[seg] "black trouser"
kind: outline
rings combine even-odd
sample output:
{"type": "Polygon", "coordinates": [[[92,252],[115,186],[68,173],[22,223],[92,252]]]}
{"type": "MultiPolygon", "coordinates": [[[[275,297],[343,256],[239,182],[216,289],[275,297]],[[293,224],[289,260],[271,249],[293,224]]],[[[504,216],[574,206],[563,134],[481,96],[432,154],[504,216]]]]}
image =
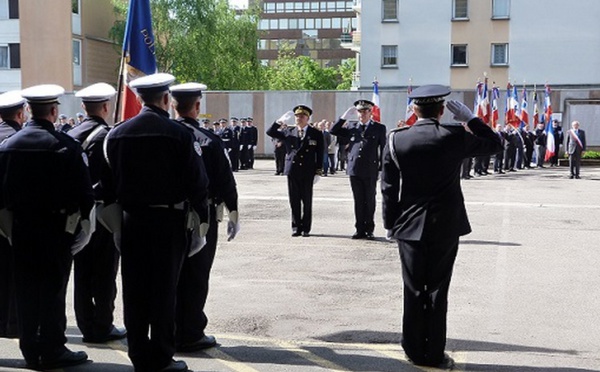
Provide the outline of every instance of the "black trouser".
{"type": "Polygon", "coordinates": [[[371,177],[349,176],[354,202],[355,226],[357,233],[373,233],[375,227],[374,218],[376,203],[376,189],[377,177],[371,177]]]}
{"type": "Polygon", "coordinates": [[[461,177],[464,178],[469,178],[472,165],[472,159],[474,159],[470,157],[468,158],[463,159],[461,166],[461,177]]]}
{"type": "Polygon", "coordinates": [[[254,146],[250,146],[250,147],[248,150],[248,154],[249,158],[248,163],[248,167],[251,169],[253,169],[254,161],[255,160],[254,153],[254,146]]]}
{"type": "Polygon", "coordinates": [[[240,167],[243,169],[248,169],[249,167],[249,154],[248,145],[242,145],[242,149],[240,151],[240,167]]]}
{"type": "Polygon", "coordinates": [[[16,311],[16,299],[14,273],[14,264],[12,248],[5,237],[0,237],[0,337],[15,337],[18,333],[18,327],[16,311]]]}
{"type": "Polygon", "coordinates": [[[327,154],[326,156],[328,157],[329,161],[329,170],[330,174],[335,174],[335,154],[327,154]]]}
{"type": "Polygon", "coordinates": [[[276,172],[279,173],[283,173],[284,171],[285,160],[286,152],[285,148],[282,144],[282,146],[278,147],[275,148],[275,152],[276,172]]]}
{"type": "Polygon", "coordinates": [[[347,151],[345,147],[345,146],[340,145],[338,149],[338,156],[339,170],[344,171],[347,159],[347,151]]]}
{"type": "Polygon", "coordinates": [[[233,171],[238,171],[239,169],[240,157],[239,144],[237,145],[233,145],[230,150],[229,154],[232,168],[233,171]]]}
{"type": "Polygon", "coordinates": [[[121,262],[124,310],[124,319],[127,330],[128,354],[137,372],[156,371],[170,363],[175,352],[175,314],[177,285],[181,268],[188,249],[186,234],[186,211],[168,208],[124,207],[121,247],[121,262]]]}
{"type": "Polygon", "coordinates": [[[214,204],[210,209],[210,220],[209,229],[207,233],[205,246],[197,253],[194,256],[186,258],[183,265],[177,290],[176,331],[176,342],[178,345],[191,343],[200,339],[205,335],[204,331],[208,323],[208,319],[204,311],[209,289],[209,283],[210,273],[216,252],[218,235],[218,224],[216,218],[216,210],[214,204]]]}
{"type": "Polygon", "coordinates": [[[74,257],[74,306],[77,324],[84,337],[100,339],[107,336],[113,325],[114,302],[117,294],[116,278],[118,270],[119,254],[115,247],[112,235],[99,221],[88,245],[74,257]]]}
{"type": "Polygon", "coordinates": [[[444,239],[432,241],[399,241],[399,250],[402,263],[402,271],[404,286],[404,306],[402,340],[402,345],[408,357],[417,364],[437,365],[443,360],[446,340],[447,297],[454,263],[458,248],[458,236],[444,239]]]}
{"type": "Polygon", "coordinates": [[[66,218],[65,214],[35,211],[29,213],[14,212],[13,235],[13,248],[15,263],[15,277],[17,293],[17,306],[19,325],[20,348],[25,359],[30,363],[35,363],[41,357],[43,361],[54,360],[67,350],[65,346],[67,340],[65,336],[66,324],[65,303],[67,286],[71,269],[72,257],[70,249],[74,236],[64,231],[66,218]]]}
{"type": "Polygon", "coordinates": [[[500,153],[495,154],[494,165],[494,172],[502,172],[503,166],[503,151],[499,152],[500,153]]]}
{"type": "Polygon", "coordinates": [[[558,165],[559,154],[560,150],[560,145],[556,144],[555,147],[555,152],[550,158],[550,164],[553,165],[558,165]]]}
{"type": "Polygon", "coordinates": [[[515,167],[516,156],[517,152],[516,151],[516,147],[509,147],[505,149],[504,158],[504,166],[505,170],[512,169],[516,168],[515,167]]]}
{"type": "Polygon", "coordinates": [[[580,170],[581,155],[581,151],[580,151],[575,150],[572,154],[569,154],[569,163],[570,175],[573,176],[579,176],[580,170]]]}
{"type": "Polygon", "coordinates": [[[307,176],[309,175],[294,176],[288,175],[288,187],[289,199],[292,215],[292,230],[295,232],[304,232],[309,233],[311,229],[312,219],[312,209],[313,187],[314,175],[307,176]]]}

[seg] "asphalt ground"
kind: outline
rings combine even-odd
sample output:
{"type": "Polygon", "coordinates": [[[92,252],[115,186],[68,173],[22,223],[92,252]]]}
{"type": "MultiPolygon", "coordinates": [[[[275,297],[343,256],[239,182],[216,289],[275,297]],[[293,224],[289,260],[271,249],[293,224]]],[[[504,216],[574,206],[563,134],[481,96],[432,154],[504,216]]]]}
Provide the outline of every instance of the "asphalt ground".
{"type": "MultiPolygon", "coordinates": [[[[211,289],[206,310],[210,319],[207,333],[215,335],[220,345],[210,350],[175,356],[186,361],[192,370],[218,372],[425,371],[408,363],[400,346],[402,307],[402,283],[397,244],[386,241],[378,203],[376,241],[350,240],[354,231],[353,206],[348,176],[339,174],[320,179],[314,190],[313,228],[311,237],[292,237],[285,176],[274,176],[274,160],[257,160],[255,169],[236,173],[240,198],[241,231],[234,241],[226,242],[224,223],[220,228],[220,241],[211,280],[211,289]]],[[[473,232],[461,239],[449,296],[447,352],[457,361],[457,371],[565,371],[569,372],[600,371],[600,168],[582,168],[582,180],[568,180],[568,168],[561,167],[520,171],[503,175],[491,175],[463,181],[463,189],[473,232]]],[[[74,320],[71,281],[68,299],[68,346],[73,350],[85,350],[93,362],[65,370],[133,372],[126,354],[126,342],[112,342],[105,345],[84,345],[74,320]]],[[[25,366],[16,340],[0,339],[0,371],[16,371],[25,366]]],[[[122,303],[119,297],[115,314],[117,326],[122,326],[122,303]]]]}

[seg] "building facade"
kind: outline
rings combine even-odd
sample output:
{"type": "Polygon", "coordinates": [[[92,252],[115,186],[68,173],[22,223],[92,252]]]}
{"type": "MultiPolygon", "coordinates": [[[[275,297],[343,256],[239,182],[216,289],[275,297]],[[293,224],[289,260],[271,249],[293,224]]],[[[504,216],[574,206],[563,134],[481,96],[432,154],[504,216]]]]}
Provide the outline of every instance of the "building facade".
{"type": "Polygon", "coordinates": [[[600,10],[600,2],[595,0],[579,0],[575,2],[552,0],[355,0],[359,38],[351,43],[359,58],[360,88],[369,89],[375,76],[383,89],[407,87],[411,82],[413,86],[435,83],[447,85],[455,89],[472,89],[478,80],[487,75],[490,81],[504,88],[509,81],[514,84],[540,87],[547,83],[555,87],[600,87],[600,23],[596,20],[600,10]]]}
{"type": "Polygon", "coordinates": [[[278,0],[251,0],[249,5],[259,4],[261,11],[259,27],[263,34],[259,42],[258,51],[258,57],[264,65],[272,65],[277,58],[279,50],[286,45],[294,50],[298,56],[309,56],[322,67],[334,67],[340,65],[344,60],[355,57],[355,53],[341,46],[344,33],[347,37],[352,29],[356,27],[356,15],[353,9],[353,1],[346,0],[342,1],[278,0]]]}
{"type": "Polygon", "coordinates": [[[0,92],[46,83],[60,84],[68,91],[73,91],[95,82],[102,81],[117,85],[120,57],[119,48],[109,38],[109,31],[115,20],[111,0],[54,0],[50,1],[28,0],[0,0],[0,92]]]}

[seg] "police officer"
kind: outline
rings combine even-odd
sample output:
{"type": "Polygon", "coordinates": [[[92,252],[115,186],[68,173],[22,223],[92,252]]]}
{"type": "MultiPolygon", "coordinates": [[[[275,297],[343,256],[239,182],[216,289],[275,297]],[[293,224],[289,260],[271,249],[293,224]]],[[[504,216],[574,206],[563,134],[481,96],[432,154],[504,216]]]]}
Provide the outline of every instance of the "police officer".
{"type": "MultiPolygon", "coordinates": [[[[118,271],[119,255],[114,243],[112,233],[98,221],[95,230],[89,242],[82,251],[74,255],[74,305],[77,324],[83,336],[83,342],[92,343],[103,343],[108,341],[126,338],[126,332],[118,329],[113,325],[114,302],[117,294],[116,277],[118,271]]],[[[109,130],[107,122],[112,114],[111,99],[117,94],[113,87],[105,83],[96,83],[76,93],[76,97],[81,98],[83,107],[87,115],[80,124],[71,129],[67,134],[79,141],[88,159],[90,175],[94,190],[95,203],[98,210],[104,207],[104,193],[101,181],[101,174],[109,171],[103,152],[103,142],[109,130]]]]}
{"type": "Polygon", "coordinates": [[[251,131],[248,125],[247,118],[240,118],[241,126],[238,131],[239,135],[240,163],[240,170],[245,170],[249,169],[249,161],[251,142],[251,131]]]}
{"type": "MultiPolygon", "coordinates": [[[[14,267],[11,247],[6,237],[0,235],[0,337],[5,337],[12,338],[18,336],[18,328],[16,312],[16,301],[14,277],[14,267]]],[[[22,125],[25,121],[25,99],[21,96],[20,91],[10,91],[0,95],[0,117],[2,121],[0,123],[0,141],[12,135],[21,129],[22,125]]]]}
{"type": "Polygon", "coordinates": [[[296,237],[301,235],[305,237],[310,236],[312,221],[312,206],[313,184],[317,182],[323,173],[323,159],[324,149],[322,133],[309,125],[309,120],[313,110],[305,105],[298,105],[291,111],[285,113],[268,129],[267,133],[270,137],[283,140],[286,150],[286,157],[284,169],[284,174],[287,175],[289,200],[292,213],[292,236],[296,237]],[[287,127],[286,122],[295,116],[296,126],[287,127]]]}
{"type": "MultiPolygon", "coordinates": [[[[238,172],[239,152],[239,142],[236,134],[231,125],[229,125],[227,119],[223,118],[219,120],[221,127],[219,134],[228,153],[232,170],[238,172]]],[[[237,118],[232,117],[232,122],[237,122],[237,118]]]]}
{"type": "Polygon", "coordinates": [[[248,126],[247,127],[250,134],[250,142],[248,146],[248,168],[253,169],[254,162],[255,158],[255,151],[257,146],[258,136],[258,129],[254,126],[252,117],[248,117],[247,122],[248,126]]]}
{"type": "Polygon", "coordinates": [[[457,120],[466,122],[472,134],[468,133],[462,125],[442,125],[439,121],[444,111],[444,99],[450,92],[449,88],[439,85],[417,87],[410,95],[418,119],[414,126],[394,129],[390,135],[384,153],[382,179],[383,210],[384,224],[390,238],[395,238],[398,242],[403,271],[404,293],[404,308],[402,338],[402,345],[408,357],[414,364],[449,369],[454,365],[452,358],[445,354],[447,299],[453,264],[457,253],[459,236],[467,234],[471,231],[460,186],[460,169],[463,159],[478,154],[492,154],[501,151],[500,138],[463,104],[456,101],[449,101],[447,106],[457,120]]]}
{"type": "Polygon", "coordinates": [[[53,369],[84,363],[87,359],[86,352],[73,352],[67,349],[65,333],[66,327],[65,300],[72,259],[71,250],[76,231],[90,232],[89,214],[93,206],[93,194],[89,175],[80,144],[65,133],[56,132],[53,124],[58,116],[58,98],[64,94],[64,89],[57,85],[39,85],[23,90],[20,94],[29,102],[32,118],[24,128],[3,142],[0,148],[0,190],[3,207],[13,213],[12,243],[15,265],[20,346],[28,368],[41,369],[53,369]],[[68,193],[58,191],[69,189],[68,193]]]}
{"type": "Polygon", "coordinates": [[[125,323],[127,329],[128,353],[136,371],[188,371],[185,362],[172,360],[175,350],[175,318],[177,282],[184,259],[189,252],[187,240],[188,205],[204,224],[208,222],[207,197],[208,181],[201,156],[200,146],[186,128],[169,118],[168,110],[170,103],[168,88],[175,78],[170,74],[158,73],[133,80],[130,85],[137,93],[144,105],[138,115],[116,126],[106,137],[105,152],[111,170],[110,177],[102,178],[105,187],[113,181],[116,200],[122,205],[123,217],[120,245],[125,323]]]}
{"type": "Polygon", "coordinates": [[[184,125],[194,136],[201,147],[206,170],[209,180],[209,228],[206,238],[206,245],[196,254],[184,261],[177,293],[178,298],[177,305],[176,332],[177,350],[181,352],[191,352],[212,347],[217,344],[215,337],[204,333],[208,320],[204,310],[209,288],[209,277],[217,246],[219,216],[223,214],[217,212],[223,202],[228,211],[229,219],[227,229],[228,240],[232,240],[239,230],[238,205],[238,195],[234,178],[225,149],[220,138],[204,128],[200,127],[196,119],[200,111],[200,102],[205,85],[197,83],[186,83],[171,87],[171,92],[174,102],[173,106],[178,116],[177,121],[184,125]]]}
{"type": "Polygon", "coordinates": [[[357,100],[340,118],[331,129],[331,134],[349,139],[347,173],[350,177],[350,182],[354,199],[355,225],[356,231],[351,239],[374,239],[373,233],[375,228],[374,217],[376,205],[376,185],[381,165],[381,155],[385,145],[386,127],[378,122],[373,121],[371,117],[374,103],[367,100],[357,100]],[[358,125],[349,127],[343,127],[347,120],[356,116],[358,114],[358,125]]]}

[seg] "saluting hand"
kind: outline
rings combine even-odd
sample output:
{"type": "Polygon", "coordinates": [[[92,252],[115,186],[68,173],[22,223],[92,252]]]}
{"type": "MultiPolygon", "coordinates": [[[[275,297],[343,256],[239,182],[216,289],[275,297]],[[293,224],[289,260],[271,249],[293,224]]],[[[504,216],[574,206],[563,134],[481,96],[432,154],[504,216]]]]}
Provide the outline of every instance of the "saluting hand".
{"type": "Polygon", "coordinates": [[[454,119],[461,122],[468,122],[476,117],[470,109],[466,105],[459,101],[453,100],[449,100],[446,106],[448,110],[454,114],[454,119]]]}
{"type": "Polygon", "coordinates": [[[294,114],[292,111],[288,111],[284,113],[276,122],[280,124],[288,124],[293,117],[294,119],[294,114]]]}
{"type": "Polygon", "coordinates": [[[358,115],[358,111],[355,106],[351,106],[353,107],[348,108],[341,117],[341,119],[346,120],[351,119],[349,118],[357,117],[358,115]]]}

